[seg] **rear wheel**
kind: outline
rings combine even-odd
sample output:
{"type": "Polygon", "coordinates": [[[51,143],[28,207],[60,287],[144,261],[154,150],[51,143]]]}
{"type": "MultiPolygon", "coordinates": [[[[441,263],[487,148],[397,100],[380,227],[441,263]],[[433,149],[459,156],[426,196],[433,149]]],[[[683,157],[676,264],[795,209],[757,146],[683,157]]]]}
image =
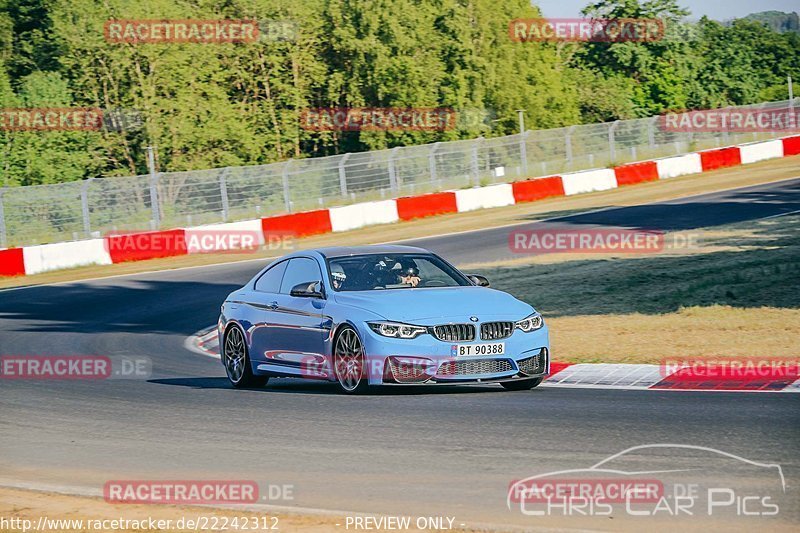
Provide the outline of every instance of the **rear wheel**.
{"type": "Polygon", "coordinates": [[[235,388],[251,388],[264,386],[268,380],[268,376],[260,376],[253,374],[250,362],[246,343],[242,331],[235,326],[230,328],[226,333],[223,346],[222,357],[228,379],[235,388]]]}
{"type": "Polygon", "coordinates": [[[539,385],[543,380],[542,376],[538,378],[527,379],[523,379],[507,382],[502,382],[501,384],[506,390],[516,391],[529,390],[539,385]]]}
{"type": "Polygon", "coordinates": [[[363,346],[355,330],[349,326],[345,326],[338,334],[334,346],[333,354],[334,364],[334,370],[340,390],[348,394],[356,394],[365,392],[368,388],[368,380],[365,370],[366,362],[363,346]]]}

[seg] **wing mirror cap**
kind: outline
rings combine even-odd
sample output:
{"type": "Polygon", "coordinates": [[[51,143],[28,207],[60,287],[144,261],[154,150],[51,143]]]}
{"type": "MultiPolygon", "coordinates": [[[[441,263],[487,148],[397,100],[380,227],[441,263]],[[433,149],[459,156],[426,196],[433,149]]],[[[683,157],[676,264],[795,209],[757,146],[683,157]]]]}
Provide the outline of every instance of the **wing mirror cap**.
{"type": "Polygon", "coordinates": [[[325,295],[321,282],[316,281],[314,282],[304,282],[296,285],[291,289],[290,294],[291,296],[296,297],[319,298],[324,299],[325,295]]]}
{"type": "Polygon", "coordinates": [[[490,287],[490,282],[486,277],[479,275],[468,275],[468,277],[475,285],[483,287],[490,287]]]}

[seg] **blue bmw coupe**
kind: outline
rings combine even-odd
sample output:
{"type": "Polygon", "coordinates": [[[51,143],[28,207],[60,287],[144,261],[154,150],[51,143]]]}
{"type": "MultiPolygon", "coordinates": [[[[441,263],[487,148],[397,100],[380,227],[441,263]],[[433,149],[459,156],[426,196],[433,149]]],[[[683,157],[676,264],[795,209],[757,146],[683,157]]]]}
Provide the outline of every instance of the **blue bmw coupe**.
{"type": "Polygon", "coordinates": [[[218,326],[222,363],[234,388],[264,386],[270,377],[311,378],[335,382],[344,393],[358,393],[376,385],[437,384],[477,384],[498,383],[510,390],[528,390],[538,385],[548,373],[550,364],[548,330],[540,314],[531,306],[502,291],[491,289],[485,277],[466,275],[435,254],[421,248],[383,245],[375,246],[324,248],[293,253],[271,263],[240,289],[230,294],[222,305],[218,326]]]}

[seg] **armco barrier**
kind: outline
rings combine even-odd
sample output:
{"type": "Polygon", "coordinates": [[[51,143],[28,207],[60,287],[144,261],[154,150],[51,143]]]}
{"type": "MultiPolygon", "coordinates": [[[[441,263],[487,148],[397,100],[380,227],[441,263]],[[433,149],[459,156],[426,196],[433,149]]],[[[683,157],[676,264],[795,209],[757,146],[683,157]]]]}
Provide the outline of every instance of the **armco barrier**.
{"type": "Polygon", "coordinates": [[[112,263],[110,255],[106,248],[104,239],[93,239],[89,240],[66,242],[27,247],[23,247],[23,253],[26,273],[30,275],[55,270],[91,265],[108,265],[112,263]]]}
{"type": "Polygon", "coordinates": [[[515,202],[529,202],[549,197],[566,195],[561,176],[550,176],[548,177],[538,178],[516,182],[512,183],[512,189],[515,202]]]}
{"type": "Polygon", "coordinates": [[[401,220],[408,220],[430,216],[458,212],[455,192],[447,192],[427,194],[415,197],[401,197],[396,200],[398,215],[401,220]]]}
{"type": "Polygon", "coordinates": [[[649,181],[655,181],[659,179],[657,164],[653,161],[645,161],[647,162],[636,163],[615,167],[614,170],[618,186],[629,185],[649,181]]]}
{"type": "Polygon", "coordinates": [[[261,218],[262,230],[265,236],[274,235],[292,235],[299,237],[327,233],[331,232],[332,228],[330,215],[327,209],[318,210],[261,218]]]}
{"type": "Polygon", "coordinates": [[[793,137],[789,137],[782,139],[784,156],[795,155],[800,154],[800,136],[795,136],[793,137]]]}
{"type": "Polygon", "coordinates": [[[12,248],[10,249],[4,249],[0,250],[0,276],[14,276],[26,274],[24,261],[23,250],[20,248],[12,248]]]}
{"type": "Polygon", "coordinates": [[[369,202],[340,207],[336,207],[329,210],[331,223],[334,232],[338,232],[345,231],[371,225],[397,222],[399,218],[395,200],[384,200],[386,201],[369,202]]]}
{"type": "Polygon", "coordinates": [[[265,242],[261,219],[244,221],[185,228],[188,254],[205,253],[216,251],[227,251],[236,249],[237,240],[225,239],[210,239],[216,234],[227,233],[234,236],[253,238],[253,246],[262,246],[265,242]],[[208,240],[212,246],[206,246],[201,243],[202,238],[208,240]]]}
{"type": "Polygon", "coordinates": [[[187,251],[184,228],[175,230],[159,231],[139,233],[110,235],[105,238],[107,248],[113,263],[117,263],[183,255],[187,255],[187,251]]]}
{"type": "Polygon", "coordinates": [[[781,140],[773,140],[762,142],[740,145],[741,164],[747,164],[763,160],[783,157],[783,144],[781,140]]]}
{"type": "Polygon", "coordinates": [[[302,236],[339,231],[445,213],[503,206],[549,197],[615,188],[620,185],[655,179],[655,173],[662,179],[755,161],[800,154],[800,135],[776,140],[724,148],[620,166],[613,169],[599,169],[531,179],[518,182],[410,197],[269,217],[263,219],[166,231],[110,235],[106,238],[11,249],[0,249],[0,276],[23,275],[90,264],[117,263],[188,254],[186,236],[215,230],[220,232],[253,231],[261,243],[272,237],[302,236]]]}
{"type": "Polygon", "coordinates": [[[459,212],[463,212],[481,209],[513,205],[515,201],[511,184],[500,184],[483,187],[477,187],[468,189],[464,189],[455,191],[457,204],[459,212]]]}
{"type": "Polygon", "coordinates": [[[566,196],[570,195],[588,192],[612,189],[617,187],[616,177],[612,169],[598,169],[561,175],[566,196]]]}
{"type": "Polygon", "coordinates": [[[697,152],[684,155],[666,158],[658,159],[656,161],[659,179],[665,179],[684,175],[700,173],[703,171],[701,157],[697,152]]]}
{"type": "Polygon", "coordinates": [[[701,162],[703,171],[708,171],[731,166],[735,166],[741,164],[741,156],[739,147],[729,147],[725,148],[703,151],[700,152],[701,162]]]}

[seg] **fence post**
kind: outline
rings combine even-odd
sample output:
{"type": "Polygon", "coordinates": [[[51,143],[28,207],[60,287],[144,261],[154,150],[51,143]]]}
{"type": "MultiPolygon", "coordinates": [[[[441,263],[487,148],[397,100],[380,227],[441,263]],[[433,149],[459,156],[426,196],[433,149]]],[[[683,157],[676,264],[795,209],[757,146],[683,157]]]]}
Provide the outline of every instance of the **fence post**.
{"type": "Polygon", "coordinates": [[[391,190],[396,192],[399,188],[399,184],[397,176],[396,167],[396,162],[395,155],[400,148],[399,146],[390,150],[388,164],[389,177],[391,190]]]}
{"type": "Polygon", "coordinates": [[[479,186],[480,184],[479,164],[478,153],[478,149],[480,145],[483,140],[483,137],[479,137],[473,142],[472,153],[472,159],[471,163],[473,178],[473,182],[474,186],[479,186]]]}
{"type": "Polygon", "coordinates": [[[527,150],[526,141],[530,131],[525,131],[520,134],[520,145],[521,169],[524,177],[528,177],[528,169],[527,150]]]}
{"type": "Polygon", "coordinates": [[[153,229],[159,229],[161,225],[160,214],[159,201],[157,189],[158,181],[158,175],[151,175],[150,184],[150,195],[153,218],[153,229]]]}
{"type": "Polygon", "coordinates": [[[227,222],[229,215],[229,203],[227,186],[226,177],[230,171],[230,167],[225,167],[222,171],[220,175],[220,189],[222,208],[222,218],[223,222],[227,222]]]}
{"type": "Polygon", "coordinates": [[[150,172],[150,195],[154,229],[160,228],[160,212],[158,200],[158,194],[157,190],[158,178],[155,168],[153,146],[147,146],[148,158],[148,164],[150,172]]]}
{"type": "Polygon", "coordinates": [[[285,208],[287,213],[291,213],[292,209],[291,204],[289,182],[289,169],[290,165],[293,160],[289,159],[284,163],[282,171],[282,184],[284,199],[285,208]]]}
{"type": "Polygon", "coordinates": [[[655,125],[659,118],[658,116],[653,116],[648,124],[648,140],[650,148],[655,148],[655,125]]]}
{"type": "Polygon", "coordinates": [[[347,184],[346,177],[346,173],[344,165],[351,154],[347,152],[341,159],[338,165],[341,195],[346,198],[348,194],[347,184]]]}
{"type": "Polygon", "coordinates": [[[608,130],[609,152],[609,158],[612,163],[615,161],[616,154],[615,153],[615,130],[618,125],[620,121],[616,119],[610,126],[608,130]]]}
{"type": "Polygon", "coordinates": [[[436,142],[431,146],[429,156],[429,171],[431,178],[430,183],[437,181],[436,159],[435,158],[437,150],[441,143],[442,142],[436,142]]]}
{"type": "Polygon", "coordinates": [[[88,198],[88,188],[93,178],[89,178],[82,183],[81,188],[81,202],[82,212],[84,231],[87,237],[89,237],[91,232],[91,228],[89,211],[88,198]]]}
{"type": "Polygon", "coordinates": [[[7,247],[7,238],[4,212],[3,197],[6,189],[5,187],[0,189],[0,248],[4,248],[7,247]]]}
{"type": "Polygon", "coordinates": [[[571,164],[573,157],[573,153],[571,139],[572,132],[576,126],[572,125],[567,128],[565,136],[565,153],[567,162],[571,164]]]}

